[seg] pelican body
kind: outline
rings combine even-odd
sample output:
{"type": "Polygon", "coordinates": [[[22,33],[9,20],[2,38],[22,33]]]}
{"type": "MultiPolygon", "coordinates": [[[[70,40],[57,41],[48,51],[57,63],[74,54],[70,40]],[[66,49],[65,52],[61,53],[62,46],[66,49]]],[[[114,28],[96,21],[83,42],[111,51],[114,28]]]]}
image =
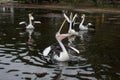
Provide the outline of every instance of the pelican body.
{"type": "Polygon", "coordinates": [[[68,61],[69,59],[69,55],[64,45],[60,39],[60,33],[58,31],[56,34],[56,39],[58,42],[62,50],[59,54],[60,55],[55,54],[57,55],[54,55],[54,59],[56,59],[58,61],[68,61]]]}
{"type": "Polygon", "coordinates": [[[67,50],[67,48],[74,50],[75,52],[80,53],[79,50],[77,50],[77,49],[71,46],[64,46],[64,44],[62,42],[62,40],[72,35],[71,34],[60,34],[59,32],[57,32],[55,37],[61,49],[59,49],[56,46],[52,45],[46,48],[43,50],[43,54],[44,56],[48,56],[49,53],[51,52],[52,49],[52,52],[53,52],[53,59],[57,60],[57,61],[68,61],[70,59],[69,54],[67,50]],[[68,47],[66,48],[66,47],[68,47]]]}
{"type": "Polygon", "coordinates": [[[35,21],[33,22],[34,18],[32,15],[33,14],[28,14],[29,18],[29,24],[27,25],[28,24],[24,21],[19,23],[20,24],[25,24],[26,25],[26,29],[34,29],[33,23],[38,23],[42,23],[39,21],[35,21]]]}
{"type": "Polygon", "coordinates": [[[84,13],[81,17],[82,19],[81,23],[79,25],[79,29],[82,30],[88,30],[90,28],[87,28],[93,24],[89,23],[85,26],[83,24],[85,19],[85,15],[84,13]]]}
{"type": "Polygon", "coordinates": [[[32,24],[32,20],[34,20],[34,18],[30,13],[29,15],[29,23],[27,27],[26,25],[26,29],[34,29],[34,26],[32,24]]]}

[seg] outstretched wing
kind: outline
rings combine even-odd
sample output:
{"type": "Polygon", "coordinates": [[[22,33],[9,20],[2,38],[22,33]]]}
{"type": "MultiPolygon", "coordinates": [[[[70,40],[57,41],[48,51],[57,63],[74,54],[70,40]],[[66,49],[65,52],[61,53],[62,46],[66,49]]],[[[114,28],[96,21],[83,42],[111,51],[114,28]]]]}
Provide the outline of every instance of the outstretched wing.
{"type": "Polygon", "coordinates": [[[43,54],[44,56],[48,56],[48,55],[52,49],[51,46],[49,46],[43,50],[43,54]]]}
{"type": "Polygon", "coordinates": [[[25,24],[26,26],[26,22],[24,21],[23,21],[18,24],[22,25],[20,24],[25,24]]]}
{"type": "Polygon", "coordinates": [[[72,20],[72,23],[78,15],[76,14],[75,14],[72,20]]]}
{"type": "Polygon", "coordinates": [[[42,24],[41,23],[41,21],[34,21],[34,23],[42,24]]]}
{"type": "Polygon", "coordinates": [[[66,14],[64,12],[64,16],[69,23],[70,21],[70,20],[66,14]]]}
{"type": "Polygon", "coordinates": [[[75,48],[71,46],[68,47],[73,50],[79,54],[81,52],[75,48]]]}

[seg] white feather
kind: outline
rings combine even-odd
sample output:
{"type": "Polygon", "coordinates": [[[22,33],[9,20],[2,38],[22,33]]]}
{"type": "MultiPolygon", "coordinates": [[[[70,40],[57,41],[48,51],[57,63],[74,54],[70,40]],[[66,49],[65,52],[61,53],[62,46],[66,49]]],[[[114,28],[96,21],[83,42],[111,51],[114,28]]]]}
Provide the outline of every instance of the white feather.
{"type": "Polygon", "coordinates": [[[76,14],[75,14],[72,20],[72,23],[78,15],[76,14]]]}
{"type": "Polygon", "coordinates": [[[70,21],[70,20],[64,12],[64,16],[69,23],[70,21]]]}
{"type": "Polygon", "coordinates": [[[34,21],[34,23],[37,23],[41,24],[41,22],[39,21],[34,21]]]}
{"type": "Polygon", "coordinates": [[[48,47],[43,50],[43,54],[44,56],[48,56],[48,55],[51,50],[51,46],[48,47]]]}
{"type": "Polygon", "coordinates": [[[22,24],[26,24],[26,22],[25,21],[18,23],[21,25],[22,24]]]}
{"type": "Polygon", "coordinates": [[[78,50],[75,48],[71,46],[68,46],[75,51],[75,52],[80,53],[79,50],[78,50]]]}

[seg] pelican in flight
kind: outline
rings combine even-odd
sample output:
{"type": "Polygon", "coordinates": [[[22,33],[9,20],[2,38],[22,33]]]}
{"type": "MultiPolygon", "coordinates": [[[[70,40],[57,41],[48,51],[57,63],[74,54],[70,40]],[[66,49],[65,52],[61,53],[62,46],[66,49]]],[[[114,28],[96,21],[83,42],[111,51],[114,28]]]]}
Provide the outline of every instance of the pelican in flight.
{"type": "Polygon", "coordinates": [[[85,26],[86,25],[83,25],[85,18],[85,14],[82,14],[81,19],[82,17],[82,20],[80,24],[79,25],[79,29],[82,30],[91,30],[93,29],[88,27],[92,25],[93,24],[89,23],[85,26]]]}
{"type": "Polygon", "coordinates": [[[34,20],[34,18],[31,13],[27,15],[29,16],[29,24],[28,24],[24,21],[19,23],[19,24],[25,24],[26,25],[26,29],[34,29],[33,23],[42,23],[40,21],[33,21],[34,20]],[[32,22],[33,21],[33,22],[32,22]]]}
{"type": "MultiPolygon", "coordinates": [[[[55,37],[61,49],[62,50],[55,50],[56,48],[55,48],[53,49],[53,47],[54,46],[50,46],[44,49],[43,54],[44,56],[48,56],[48,54],[49,54],[52,49],[55,51],[54,52],[53,57],[53,58],[58,61],[68,61],[70,58],[68,52],[66,48],[62,42],[62,40],[72,35],[73,34],[66,33],[68,34],[60,34],[61,28],[64,26],[61,26],[59,30],[56,34],[55,37]]],[[[80,52],[76,49],[72,47],[69,47],[72,49],[78,52],[78,53],[80,52]]],[[[63,23],[65,23],[66,19],[65,19],[63,23]]]]}

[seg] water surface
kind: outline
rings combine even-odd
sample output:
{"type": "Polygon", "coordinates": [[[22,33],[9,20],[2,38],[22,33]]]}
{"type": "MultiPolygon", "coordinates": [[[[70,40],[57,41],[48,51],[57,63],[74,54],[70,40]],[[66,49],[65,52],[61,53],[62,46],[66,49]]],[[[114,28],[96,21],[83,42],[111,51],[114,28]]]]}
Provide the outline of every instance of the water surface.
{"type": "MultiPolygon", "coordinates": [[[[42,51],[48,46],[57,42],[55,38],[55,34],[59,28],[61,24],[64,19],[63,15],[63,11],[59,10],[55,10],[23,9],[14,9],[10,12],[9,10],[4,12],[1,9],[0,16],[0,80],[119,80],[120,78],[120,64],[119,66],[120,60],[120,43],[119,45],[120,37],[120,16],[119,14],[89,13],[84,13],[86,14],[86,18],[85,23],[86,25],[89,21],[90,22],[96,27],[96,31],[81,31],[80,33],[83,37],[84,38],[76,37],[75,40],[70,44],[77,48],[80,52],[80,54],[76,56],[74,55],[72,59],[69,60],[71,61],[65,62],[53,62],[49,61],[49,59],[42,56],[42,51]],[[37,24],[35,25],[35,29],[32,34],[32,36],[29,36],[28,31],[25,30],[25,26],[23,25],[19,25],[19,22],[24,21],[28,21],[28,13],[31,13],[29,12],[33,12],[33,17],[34,15],[35,20],[39,20],[43,23],[41,24],[37,24]]],[[[65,26],[63,29],[62,33],[66,33],[68,29],[68,24],[65,24],[65,26]]],[[[68,39],[64,39],[64,44],[68,44],[68,39]]],[[[76,12],[72,11],[75,13],[79,13],[79,17],[83,12],[76,12]]],[[[78,30],[78,25],[76,25],[74,29],[78,30]]],[[[79,19],[78,17],[77,21],[81,21],[80,17],[79,19]]],[[[75,53],[72,51],[70,51],[70,53],[75,53]]]]}

